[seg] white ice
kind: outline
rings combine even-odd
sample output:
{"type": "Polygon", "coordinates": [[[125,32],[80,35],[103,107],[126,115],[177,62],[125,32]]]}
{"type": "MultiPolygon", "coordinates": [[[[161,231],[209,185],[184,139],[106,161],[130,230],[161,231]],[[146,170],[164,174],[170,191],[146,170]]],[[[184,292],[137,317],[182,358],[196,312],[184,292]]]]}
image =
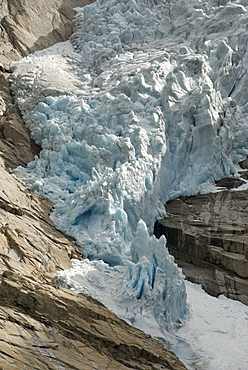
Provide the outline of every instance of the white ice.
{"type": "Polygon", "coordinates": [[[248,354],[247,350],[248,330],[248,307],[240,302],[231,300],[223,296],[216,298],[209,295],[204,292],[199,285],[186,282],[187,294],[190,314],[184,326],[178,330],[177,335],[191,346],[202,359],[197,359],[198,363],[192,364],[188,364],[188,369],[206,370],[204,369],[215,370],[230,370],[228,369],[243,370],[248,369],[248,354]]]}
{"type": "MultiPolygon", "coordinates": [[[[167,200],[183,195],[189,195],[214,190],[214,180],[229,176],[237,176],[236,163],[247,155],[248,121],[246,27],[248,19],[248,1],[201,1],[123,0],[99,0],[83,9],[77,9],[74,33],[70,41],[31,55],[19,62],[13,64],[13,89],[24,118],[36,142],[42,146],[41,155],[28,165],[27,169],[19,168],[14,171],[15,175],[26,183],[31,190],[39,192],[50,198],[55,206],[51,218],[59,229],[76,239],[87,259],[83,262],[74,262],[74,269],[59,273],[56,280],[61,284],[94,296],[131,323],[160,338],[167,346],[171,346],[186,363],[196,369],[220,369],[206,363],[193,351],[196,344],[187,337],[185,342],[175,336],[175,328],[182,323],[187,312],[185,283],[182,274],[167,251],[163,237],[158,241],[151,235],[155,219],[165,215],[164,205],[167,200]],[[118,292],[113,300],[107,297],[106,285],[110,292],[118,292]]],[[[241,365],[245,364],[242,350],[240,350],[241,365]]]]}

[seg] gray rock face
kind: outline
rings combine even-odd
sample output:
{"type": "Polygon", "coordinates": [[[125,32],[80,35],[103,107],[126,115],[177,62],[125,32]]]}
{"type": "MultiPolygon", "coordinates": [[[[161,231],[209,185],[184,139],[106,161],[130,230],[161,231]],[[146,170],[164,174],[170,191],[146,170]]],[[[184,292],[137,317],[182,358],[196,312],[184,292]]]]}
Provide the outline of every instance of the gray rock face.
{"type": "Polygon", "coordinates": [[[240,191],[226,191],[216,193],[191,197],[186,197],[171,201],[166,206],[168,217],[157,222],[155,226],[155,235],[158,237],[163,234],[167,237],[169,250],[174,256],[189,280],[197,283],[201,283],[204,289],[209,293],[216,296],[220,294],[224,294],[230,298],[239,300],[248,305],[248,190],[240,191]]]}

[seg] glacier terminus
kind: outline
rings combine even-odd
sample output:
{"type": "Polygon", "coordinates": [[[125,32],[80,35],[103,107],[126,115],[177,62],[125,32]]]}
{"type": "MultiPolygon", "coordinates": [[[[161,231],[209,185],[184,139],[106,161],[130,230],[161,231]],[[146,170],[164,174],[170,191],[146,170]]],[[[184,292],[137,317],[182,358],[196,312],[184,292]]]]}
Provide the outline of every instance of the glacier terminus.
{"type": "Polygon", "coordinates": [[[214,191],[215,180],[230,176],[237,176],[236,164],[248,155],[248,89],[247,70],[248,62],[247,43],[248,1],[162,0],[98,0],[83,8],[77,8],[74,23],[74,32],[69,41],[55,45],[12,64],[13,76],[12,84],[17,102],[33,138],[42,148],[40,155],[25,168],[19,167],[12,173],[28,186],[30,190],[43,194],[53,202],[54,208],[51,217],[58,229],[75,239],[82,249],[84,261],[73,260],[74,269],[59,272],[55,278],[58,284],[93,296],[125,320],[163,341],[166,346],[173,349],[191,369],[216,369],[187,343],[187,337],[179,339],[175,331],[185,323],[189,314],[184,276],[167,250],[165,238],[156,239],[152,234],[155,220],[165,216],[164,203],[177,197],[214,191]]]}

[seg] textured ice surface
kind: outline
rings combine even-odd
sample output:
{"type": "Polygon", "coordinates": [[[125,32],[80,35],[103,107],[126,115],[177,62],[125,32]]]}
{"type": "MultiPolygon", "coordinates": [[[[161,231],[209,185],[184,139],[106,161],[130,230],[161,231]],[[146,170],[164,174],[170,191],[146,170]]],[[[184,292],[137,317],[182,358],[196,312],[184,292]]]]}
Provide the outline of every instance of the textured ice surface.
{"type": "Polygon", "coordinates": [[[85,290],[101,300],[102,281],[108,280],[117,291],[113,299],[107,295],[104,303],[131,322],[144,329],[141,318],[148,317],[161,329],[161,335],[181,321],[187,311],[184,281],[172,258],[168,253],[163,239],[157,241],[151,236],[154,220],[164,215],[164,202],[177,196],[212,191],[214,180],[236,174],[235,164],[247,154],[248,123],[247,38],[248,4],[244,1],[195,1],[129,0],[124,1],[102,0],[77,10],[74,33],[70,42],[59,44],[30,56],[13,65],[14,77],[13,86],[19,106],[36,142],[42,146],[42,153],[26,169],[18,168],[14,173],[32,189],[49,197],[54,203],[53,219],[57,227],[65,233],[74,237],[81,246],[87,262],[76,263],[73,270],[59,274],[60,283],[78,290],[85,290]]]}

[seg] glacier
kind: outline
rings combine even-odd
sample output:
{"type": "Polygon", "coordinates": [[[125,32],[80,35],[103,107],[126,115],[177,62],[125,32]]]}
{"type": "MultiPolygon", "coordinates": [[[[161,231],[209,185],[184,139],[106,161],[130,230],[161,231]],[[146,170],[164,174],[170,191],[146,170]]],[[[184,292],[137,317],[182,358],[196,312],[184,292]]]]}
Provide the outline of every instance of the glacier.
{"type": "Polygon", "coordinates": [[[12,65],[13,76],[12,87],[21,112],[34,140],[43,148],[40,155],[25,168],[19,167],[12,173],[32,190],[42,194],[51,200],[54,206],[51,217],[58,229],[75,239],[82,248],[84,261],[74,261],[72,270],[58,272],[56,279],[58,284],[94,296],[127,321],[151,334],[177,346],[171,334],[184,322],[188,312],[184,277],[167,250],[165,237],[156,240],[152,233],[155,219],[165,216],[164,204],[169,200],[181,196],[214,191],[214,180],[230,176],[238,176],[235,165],[248,154],[247,41],[248,1],[208,1],[194,0],[190,2],[171,0],[99,0],[83,8],[77,8],[74,23],[74,32],[70,40],[29,56],[12,65]]]}

